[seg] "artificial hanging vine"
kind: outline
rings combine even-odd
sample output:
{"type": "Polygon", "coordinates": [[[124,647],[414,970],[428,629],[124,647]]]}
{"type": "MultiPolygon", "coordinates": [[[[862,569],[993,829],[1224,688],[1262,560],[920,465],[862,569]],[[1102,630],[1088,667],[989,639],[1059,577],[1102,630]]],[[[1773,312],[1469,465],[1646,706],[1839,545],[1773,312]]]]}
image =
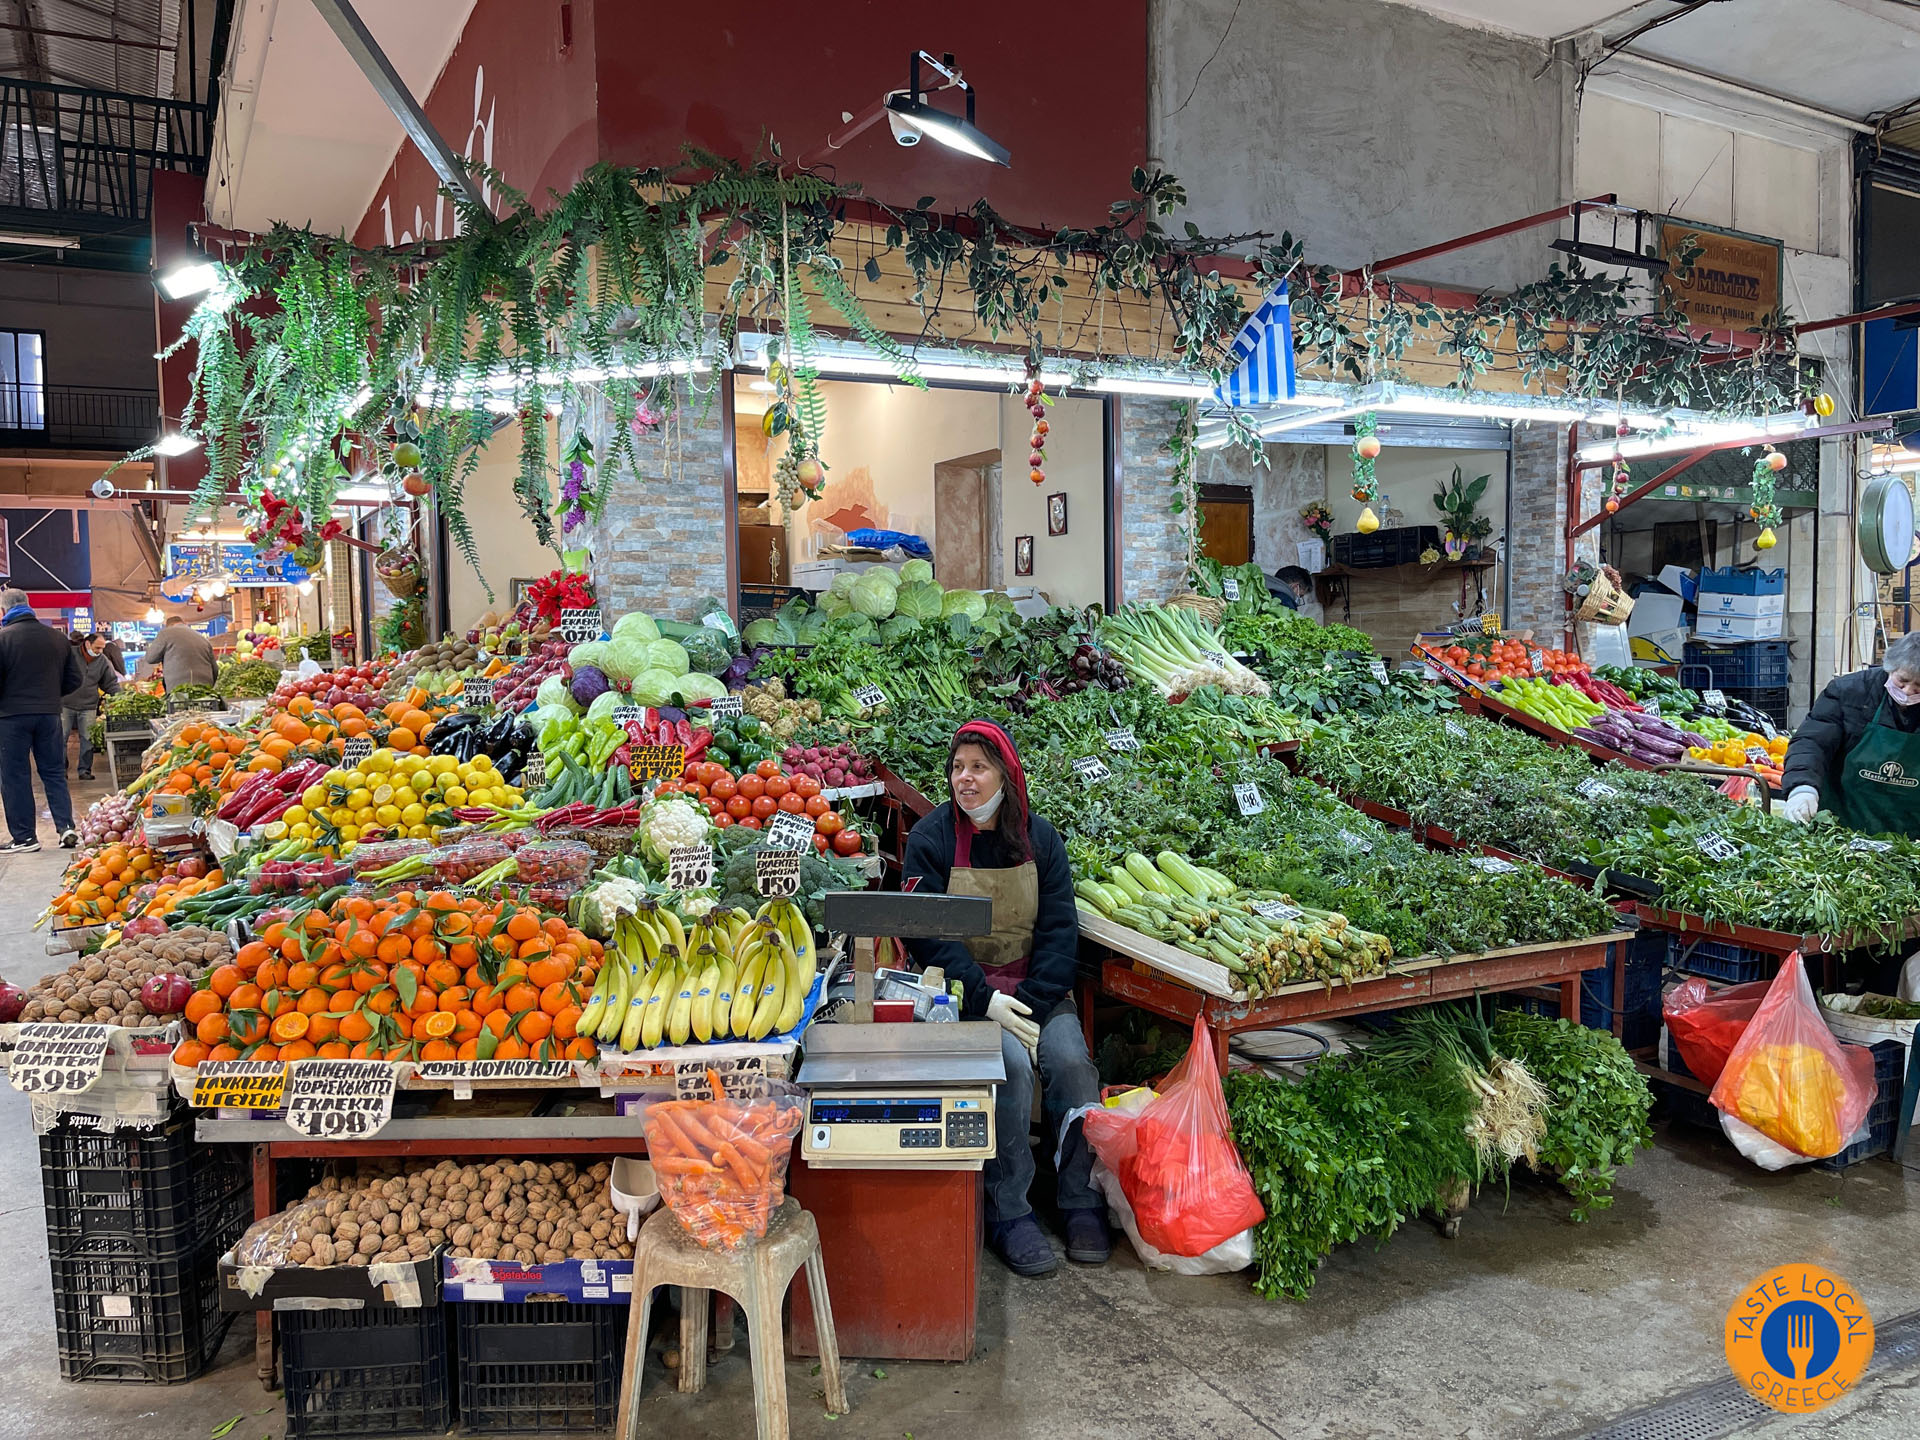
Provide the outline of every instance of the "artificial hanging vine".
{"type": "Polygon", "coordinates": [[[1768,444],[1755,462],[1752,474],[1752,499],[1749,514],[1762,528],[1755,540],[1755,550],[1764,551],[1772,548],[1778,543],[1773,527],[1781,523],[1784,513],[1776,501],[1776,475],[1788,465],[1787,456],[1768,444]]]}
{"type": "Polygon", "coordinates": [[[1170,509],[1180,519],[1185,541],[1185,575],[1190,583],[1198,571],[1200,521],[1197,476],[1197,417],[1194,407],[1186,401],[1176,401],[1176,418],[1166,445],[1173,459],[1170,509]]]}
{"type": "Polygon", "coordinates": [[[1357,417],[1354,423],[1355,437],[1352,448],[1353,498],[1364,506],[1356,522],[1356,529],[1363,534],[1370,534],[1379,529],[1382,523],[1371,507],[1380,498],[1375,466],[1382,445],[1377,436],[1377,415],[1370,411],[1357,417]]]}

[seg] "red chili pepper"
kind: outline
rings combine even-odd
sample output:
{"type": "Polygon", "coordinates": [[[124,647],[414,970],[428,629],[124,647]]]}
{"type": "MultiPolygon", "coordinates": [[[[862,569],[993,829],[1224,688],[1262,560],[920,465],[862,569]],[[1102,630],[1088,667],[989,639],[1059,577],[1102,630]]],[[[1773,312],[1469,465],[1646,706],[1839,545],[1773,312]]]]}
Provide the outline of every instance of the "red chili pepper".
{"type": "Polygon", "coordinates": [[[706,729],[695,731],[687,749],[686,758],[689,762],[693,761],[703,753],[711,743],[713,738],[713,731],[706,729]]]}
{"type": "Polygon", "coordinates": [[[684,746],[691,747],[693,740],[693,730],[688,720],[682,719],[674,724],[676,742],[684,746]]]}

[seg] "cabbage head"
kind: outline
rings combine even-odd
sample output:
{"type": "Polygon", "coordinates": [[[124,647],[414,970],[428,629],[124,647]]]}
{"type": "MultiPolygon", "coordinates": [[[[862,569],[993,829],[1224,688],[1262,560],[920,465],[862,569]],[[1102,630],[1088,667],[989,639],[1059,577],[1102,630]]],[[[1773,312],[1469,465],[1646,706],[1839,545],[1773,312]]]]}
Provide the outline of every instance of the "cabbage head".
{"type": "Polygon", "coordinates": [[[682,675],[658,667],[645,670],[635,677],[632,689],[632,699],[635,704],[657,707],[670,704],[672,695],[682,687],[682,675]]]}
{"type": "Polygon", "coordinates": [[[830,593],[842,596],[849,596],[859,577],[857,573],[852,571],[840,571],[835,574],[830,586],[830,593]]]}
{"type": "Polygon", "coordinates": [[[845,593],[830,590],[821,594],[818,599],[818,611],[830,620],[842,619],[852,612],[852,602],[845,593]]]}
{"type": "Polygon", "coordinates": [[[548,726],[574,718],[575,712],[571,705],[542,704],[528,715],[527,719],[538,735],[544,735],[548,726]]]}
{"type": "Polygon", "coordinates": [[[987,600],[980,592],[971,590],[949,590],[942,595],[940,614],[945,617],[962,614],[976,622],[985,616],[989,608],[987,600]]]}
{"type": "Polygon", "coordinates": [[[729,693],[724,682],[714,676],[695,670],[680,678],[676,686],[687,701],[719,699],[729,693]]]}
{"type": "Polygon", "coordinates": [[[897,588],[902,583],[900,573],[889,566],[877,564],[867,571],[862,573],[859,578],[878,577],[891,588],[897,588]]]}
{"type": "Polygon", "coordinates": [[[594,698],[586,712],[586,718],[590,720],[611,719],[614,710],[620,706],[629,703],[627,697],[616,690],[609,689],[594,698]]]}
{"type": "Polygon", "coordinates": [[[902,585],[931,582],[935,576],[931,562],[923,558],[916,557],[908,560],[902,564],[899,573],[899,578],[902,585]]]}
{"type": "Polygon", "coordinates": [[[902,585],[897,592],[896,606],[898,614],[920,620],[939,619],[943,612],[943,595],[937,584],[929,581],[902,585]]]}
{"type": "Polygon", "coordinates": [[[566,713],[574,713],[568,682],[559,674],[554,674],[543,680],[538,687],[534,698],[536,706],[543,708],[556,706],[563,707],[566,713]]]}
{"type": "Polygon", "coordinates": [[[605,669],[611,642],[595,641],[581,643],[573,647],[567,655],[567,664],[575,670],[586,664],[605,669]]]}
{"type": "Polygon", "coordinates": [[[879,628],[880,638],[884,643],[891,644],[907,639],[922,628],[921,621],[913,616],[903,613],[886,620],[879,628]]]}
{"type": "Polygon", "coordinates": [[[809,645],[817,643],[826,635],[833,618],[821,610],[812,610],[800,617],[796,627],[796,636],[798,644],[809,645]]]}
{"type": "Polygon", "coordinates": [[[855,611],[876,621],[887,619],[895,612],[897,600],[896,588],[891,578],[891,572],[881,568],[862,573],[849,598],[855,611]]]}
{"type": "Polygon", "coordinates": [[[649,666],[651,647],[661,642],[647,640],[631,631],[627,635],[608,642],[606,656],[600,667],[611,680],[618,682],[628,681],[649,666]]]}
{"type": "Polygon", "coordinates": [[[718,675],[727,669],[733,657],[733,649],[725,636],[717,629],[703,626],[701,632],[690,636],[680,642],[687,655],[691,672],[703,672],[708,675],[718,675]]]}
{"type": "Polygon", "coordinates": [[[686,674],[691,667],[688,650],[679,642],[662,638],[654,641],[644,647],[644,669],[665,669],[676,675],[686,674]]]}
{"type": "Polygon", "coordinates": [[[611,635],[615,641],[631,636],[643,641],[651,641],[659,638],[660,633],[654,620],[643,612],[634,612],[620,617],[612,626],[611,635]]]}
{"type": "Polygon", "coordinates": [[[776,646],[792,643],[790,639],[783,635],[777,621],[772,618],[761,618],[748,623],[743,632],[743,641],[750,646],[776,646]]]}

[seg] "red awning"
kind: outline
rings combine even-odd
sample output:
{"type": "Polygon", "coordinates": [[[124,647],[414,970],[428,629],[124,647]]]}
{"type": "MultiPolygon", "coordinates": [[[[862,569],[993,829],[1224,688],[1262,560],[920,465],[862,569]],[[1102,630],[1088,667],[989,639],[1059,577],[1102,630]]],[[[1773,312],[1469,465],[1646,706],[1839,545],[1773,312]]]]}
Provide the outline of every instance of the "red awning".
{"type": "Polygon", "coordinates": [[[35,610],[54,610],[92,607],[91,591],[28,591],[28,602],[35,610]]]}

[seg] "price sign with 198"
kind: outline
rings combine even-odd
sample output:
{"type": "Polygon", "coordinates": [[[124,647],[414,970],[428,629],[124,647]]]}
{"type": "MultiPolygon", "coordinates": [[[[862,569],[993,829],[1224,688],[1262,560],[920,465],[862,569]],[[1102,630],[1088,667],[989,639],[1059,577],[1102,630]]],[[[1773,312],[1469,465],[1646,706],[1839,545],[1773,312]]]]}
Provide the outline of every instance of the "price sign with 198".
{"type": "Polygon", "coordinates": [[[295,1066],[286,1091],[285,1122],[302,1136],[319,1139],[360,1139],[376,1133],[390,1120],[395,1089],[394,1069],[388,1062],[364,1060],[325,1060],[310,1058],[295,1066]]]}
{"type": "Polygon", "coordinates": [[[801,853],[796,850],[764,850],[755,855],[755,870],[756,892],[765,898],[780,898],[793,896],[799,892],[801,853]]]}
{"type": "Polygon", "coordinates": [[[493,698],[493,680],[469,676],[463,683],[463,704],[471,706],[491,705],[493,698]]]}
{"type": "Polygon", "coordinates": [[[87,1091],[98,1081],[103,1070],[109,1041],[109,1027],[103,1024],[69,1024],[31,1022],[19,1027],[9,1065],[9,1080],[15,1090],[31,1094],[73,1094],[87,1091]]]}
{"type": "Polygon", "coordinates": [[[1079,757],[1072,762],[1072,769],[1086,785],[1091,786],[1111,778],[1112,772],[1106,764],[1096,757],[1079,757]]]}
{"type": "Polygon", "coordinates": [[[1264,799],[1257,785],[1252,782],[1241,782],[1235,784],[1233,788],[1234,797],[1240,813],[1243,817],[1250,817],[1261,813],[1265,810],[1264,799]]]}
{"type": "Polygon", "coordinates": [[[712,884],[714,851],[709,844],[670,847],[668,855],[667,883],[670,889],[683,892],[704,889],[712,884]]]}

